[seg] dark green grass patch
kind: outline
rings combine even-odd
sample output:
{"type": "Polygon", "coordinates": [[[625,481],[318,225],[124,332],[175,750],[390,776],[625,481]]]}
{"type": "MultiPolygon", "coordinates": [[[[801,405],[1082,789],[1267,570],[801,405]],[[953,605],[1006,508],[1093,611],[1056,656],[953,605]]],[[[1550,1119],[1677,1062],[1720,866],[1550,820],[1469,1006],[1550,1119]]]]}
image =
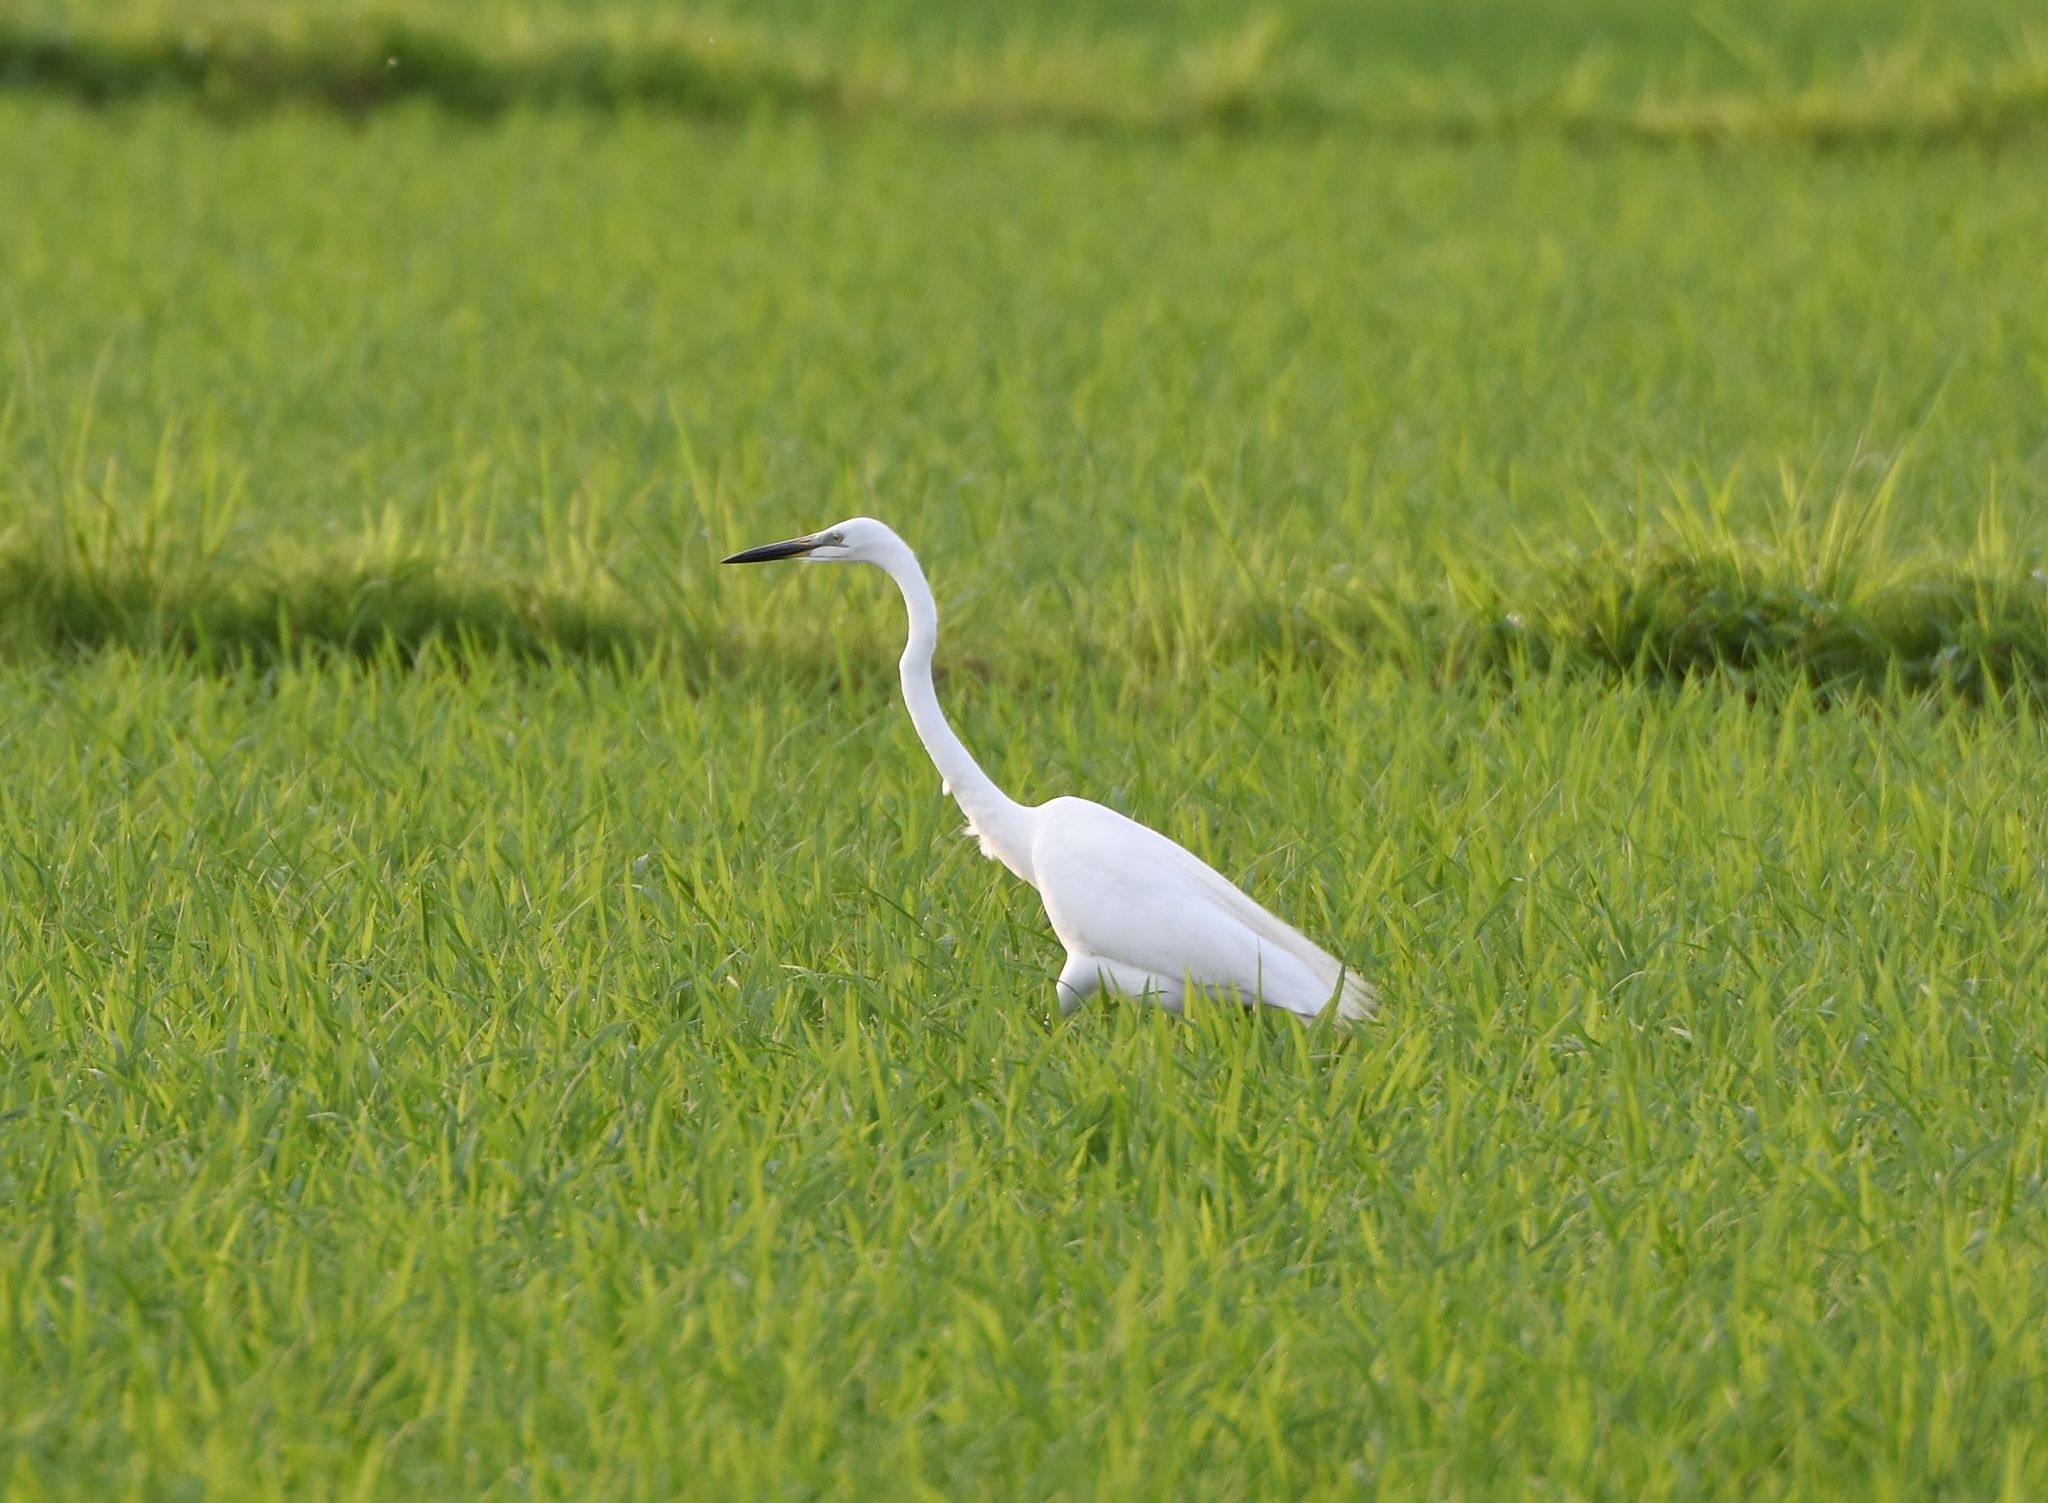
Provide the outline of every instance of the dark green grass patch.
{"type": "Polygon", "coordinates": [[[386,567],[348,565],[283,574],[258,569],[233,578],[226,571],[175,578],[70,567],[17,553],[0,555],[0,654],[18,660],[46,653],[162,652],[210,667],[275,664],[302,654],[360,660],[390,658],[409,663],[430,652],[459,660],[483,654],[544,661],[604,660],[644,654],[658,638],[645,620],[529,587],[463,581],[455,571],[422,561],[386,567]]]}
{"type": "Polygon", "coordinates": [[[1662,678],[1725,677],[1739,683],[1792,673],[1825,690],[1933,689],[1974,699],[2016,688],[2035,694],[2048,693],[2048,581],[2038,569],[2024,578],[1989,578],[1924,566],[1885,584],[1857,592],[1827,591],[1773,569],[1771,562],[1741,551],[1701,557],[1663,548],[1614,570],[1589,561],[1555,587],[1543,618],[1552,623],[1550,640],[1518,624],[1504,622],[1503,643],[1525,640],[1538,658],[1582,659],[1626,675],[1662,678]]]}
{"type": "Polygon", "coordinates": [[[2003,144],[2038,135],[2048,123],[2048,57],[2028,44],[1964,61],[1931,62],[1917,42],[1870,50],[1860,71],[1793,86],[1772,75],[1709,88],[1689,81],[1615,89],[1604,54],[1593,48],[1549,75],[1476,85],[1460,74],[1424,71],[1363,77],[1327,66],[1312,49],[1278,47],[1271,17],[1208,35],[1180,35],[1165,50],[1022,43],[982,54],[956,53],[937,66],[876,44],[835,48],[799,33],[750,26],[524,31],[508,39],[422,16],[309,19],[286,12],[267,21],[48,27],[0,18],[0,88],[56,93],[96,104],[170,95],[233,114],[288,104],[357,112],[416,100],[470,118],[526,107],[649,110],[713,119],[798,111],[986,127],[1024,124],[1113,132],[1332,131],[1440,141],[1536,136],[1671,143],[1764,140],[1813,146],[2003,144]]]}
{"type": "Polygon", "coordinates": [[[595,41],[536,52],[484,48],[461,35],[397,19],[293,33],[251,29],[84,34],[0,23],[0,87],[50,91],[100,105],[154,95],[177,95],[229,113],[289,104],[359,111],[418,99],[461,115],[488,116],[516,106],[640,107],[716,118],[768,108],[843,109],[851,102],[845,81],[769,55],[704,55],[672,45],[626,50],[595,41]]]}

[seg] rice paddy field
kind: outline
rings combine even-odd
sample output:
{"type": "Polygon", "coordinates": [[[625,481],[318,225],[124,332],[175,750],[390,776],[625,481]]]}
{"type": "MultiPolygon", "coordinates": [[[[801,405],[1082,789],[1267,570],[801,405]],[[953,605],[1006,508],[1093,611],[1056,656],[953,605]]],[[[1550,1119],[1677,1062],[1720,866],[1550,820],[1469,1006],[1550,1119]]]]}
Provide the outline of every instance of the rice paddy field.
{"type": "Polygon", "coordinates": [[[0,1491],[4,1498],[2033,1498],[2048,1494],[2048,277],[2048,35],[2020,5],[1586,3],[974,7],[346,5],[3,0],[0,40],[0,1491]],[[966,742],[1020,799],[1084,793],[1170,832],[1379,982],[1383,1014],[1358,1030],[1197,1005],[1183,1021],[1108,998],[1060,1019],[1038,899],[967,841],[895,698],[901,605],[879,575],[717,568],[721,555],[857,513],[886,518],[921,550],[944,612],[940,689],[966,742]]]}

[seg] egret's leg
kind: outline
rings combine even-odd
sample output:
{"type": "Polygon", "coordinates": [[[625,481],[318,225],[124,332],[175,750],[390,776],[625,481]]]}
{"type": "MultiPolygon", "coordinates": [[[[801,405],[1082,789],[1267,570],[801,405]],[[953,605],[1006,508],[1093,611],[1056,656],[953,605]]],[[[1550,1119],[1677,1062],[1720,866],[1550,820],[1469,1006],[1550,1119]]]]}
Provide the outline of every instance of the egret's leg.
{"type": "Polygon", "coordinates": [[[1070,1015],[1090,996],[1101,989],[1103,982],[1102,964],[1093,958],[1077,954],[1070,954],[1056,981],[1056,990],[1062,1015],[1070,1015]]]}
{"type": "Polygon", "coordinates": [[[1071,1013],[1089,996],[1106,989],[1136,999],[1154,1002],[1175,1013],[1181,1012],[1184,983],[1178,979],[1161,976],[1097,956],[1071,953],[1058,978],[1057,988],[1063,1014],[1071,1013]]]}

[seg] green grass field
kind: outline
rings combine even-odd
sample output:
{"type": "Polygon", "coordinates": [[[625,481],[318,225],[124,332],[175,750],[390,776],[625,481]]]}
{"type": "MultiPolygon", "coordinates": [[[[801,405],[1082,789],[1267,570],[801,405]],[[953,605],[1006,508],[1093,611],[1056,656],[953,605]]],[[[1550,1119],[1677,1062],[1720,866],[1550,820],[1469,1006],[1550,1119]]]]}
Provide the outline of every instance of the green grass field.
{"type": "Polygon", "coordinates": [[[0,307],[0,1496],[11,1498],[1326,1497],[2034,1498],[2048,1492],[2048,805],[2048,282],[2040,101],[1964,133],[1882,120],[2036,68],[2041,38],[2017,7],[1747,6],[1279,7],[1247,76],[1325,114],[1172,113],[1194,58],[1253,23],[1226,7],[961,12],[781,5],[725,16],[545,4],[312,8],[7,2],[1,18],[0,307]],[[1200,1007],[1184,1023],[1113,1001],[1050,1018],[1059,953],[1032,894],[974,851],[895,700],[899,607],[884,581],[844,571],[718,571],[721,554],[866,511],[920,547],[945,613],[941,690],[965,739],[1019,798],[1091,795],[1176,835],[1380,981],[1383,1018],[1353,1033],[1200,1007]],[[87,85],[90,67],[195,33],[341,56],[386,25],[434,28],[502,98],[338,97],[312,74],[163,75],[137,98],[87,85]],[[519,59],[704,37],[731,22],[747,58],[842,72],[849,92],[682,108],[666,95],[556,97],[519,59]],[[1634,119],[1807,120],[1878,109],[1848,145],[1821,128],[1596,132],[1485,102],[1556,98],[1634,119]]]}

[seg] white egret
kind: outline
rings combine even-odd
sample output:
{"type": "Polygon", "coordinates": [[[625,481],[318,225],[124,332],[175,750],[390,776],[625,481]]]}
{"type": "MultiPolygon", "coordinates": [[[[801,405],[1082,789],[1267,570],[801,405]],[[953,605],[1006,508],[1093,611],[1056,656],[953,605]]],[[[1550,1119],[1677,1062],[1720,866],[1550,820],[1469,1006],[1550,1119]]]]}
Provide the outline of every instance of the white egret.
{"type": "Polygon", "coordinates": [[[813,534],[742,551],[722,561],[730,564],[790,560],[873,563],[895,580],[908,610],[908,641],[900,661],[901,688],[914,728],[985,852],[1039,891],[1053,930],[1068,953],[1056,985],[1062,1013],[1070,1013],[1088,996],[1101,989],[1154,999],[1177,1012],[1189,985],[1311,1017],[1332,1005],[1341,1019],[1369,1018],[1377,1005],[1374,990],[1361,976],[1262,907],[1182,846],[1113,810],[1077,797],[1058,797],[1036,807],[1017,804],[986,775],[951,728],[939,706],[931,671],[938,621],[934,596],[912,550],[890,527],[871,518],[853,518],[813,534]]]}

